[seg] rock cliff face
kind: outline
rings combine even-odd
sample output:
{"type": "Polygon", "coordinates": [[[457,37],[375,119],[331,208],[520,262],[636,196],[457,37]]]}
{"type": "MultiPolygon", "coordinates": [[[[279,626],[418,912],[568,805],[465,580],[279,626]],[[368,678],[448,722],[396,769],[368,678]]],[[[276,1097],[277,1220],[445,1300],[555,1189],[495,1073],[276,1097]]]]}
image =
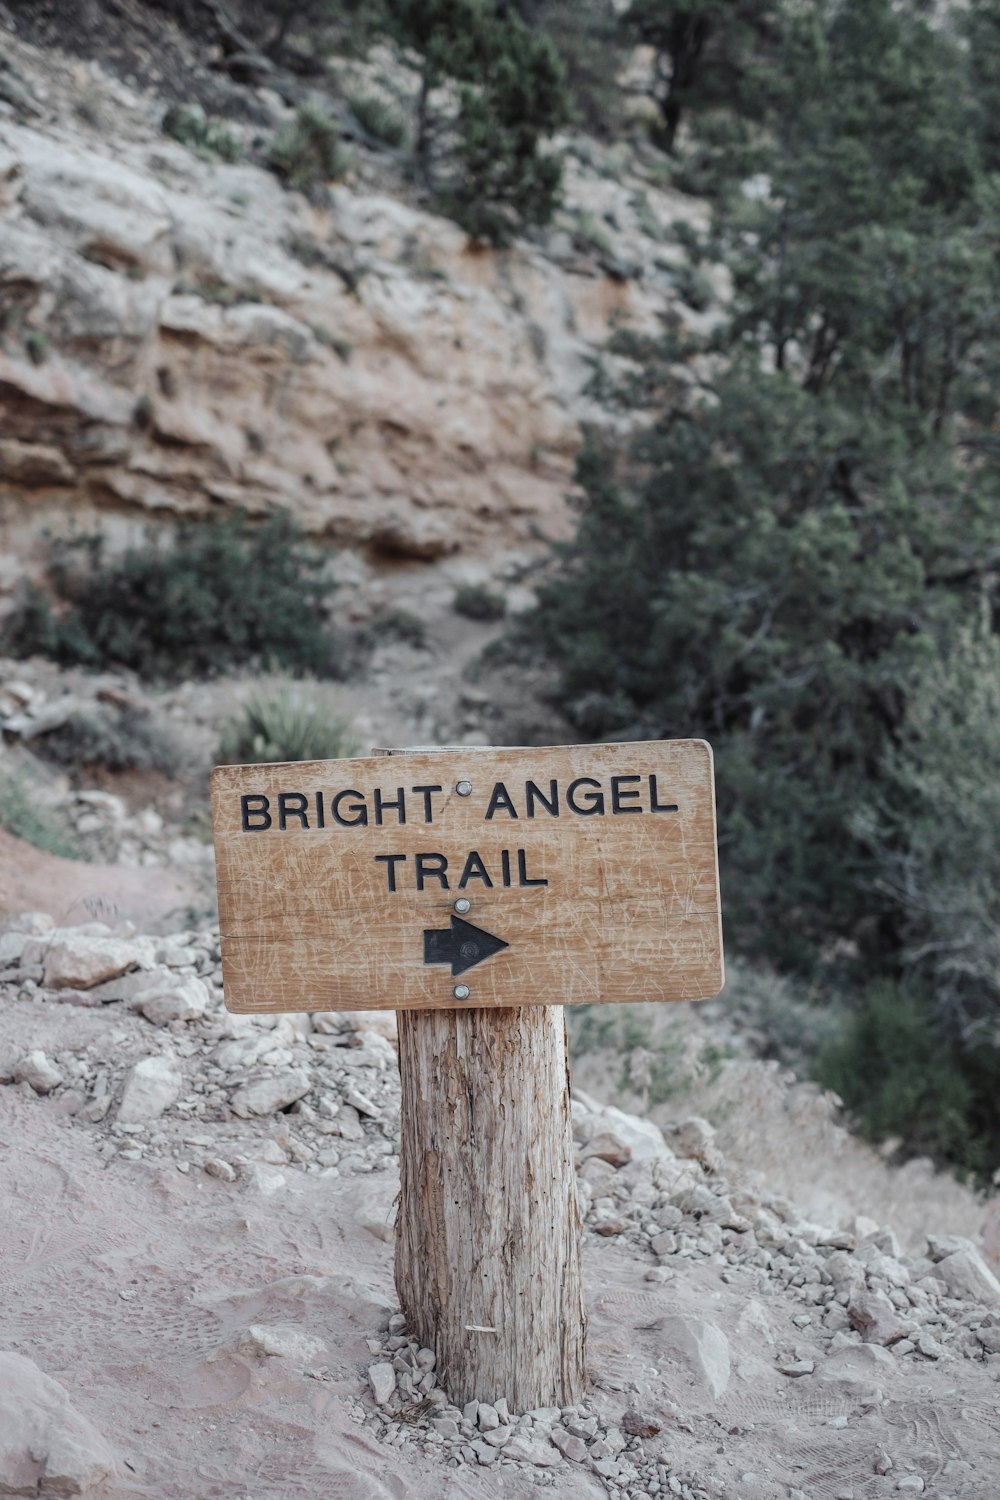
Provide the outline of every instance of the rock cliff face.
{"type": "Polygon", "coordinates": [[[241,507],[253,514],[288,508],[312,534],[386,558],[436,559],[458,550],[490,555],[561,531],[593,354],[618,316],[648,325],[677,299],[670,279],[669,223],[698,214],[698,204],[630,180],[625,170],[570,164],[568,206],[602,224],[597,240],[613,275],[575,247],[567,229],[502,253],[473,246],[455,225],[387,193],[375,159],[356,151],[353,171],[319,209],[257,165],[208,163],[161,133],[162,101],[105,77],[98,68],[11,43],[21,73],[41,101],[37,117],[0,116],[0,491],[6,539],[23,558],[39,525],[75,516],[85,528],[97,511],[167,518],[241,507]]]}

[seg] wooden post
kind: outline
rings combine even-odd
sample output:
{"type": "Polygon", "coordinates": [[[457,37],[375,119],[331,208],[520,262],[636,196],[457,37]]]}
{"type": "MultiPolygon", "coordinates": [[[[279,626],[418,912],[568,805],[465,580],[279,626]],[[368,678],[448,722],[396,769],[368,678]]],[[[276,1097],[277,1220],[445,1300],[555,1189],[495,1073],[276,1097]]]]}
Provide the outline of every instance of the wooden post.
{"type": "Polygon", "coordinates": [[[398,1294],[411,1331],[436,1354],[441,1382],[454,1402],[507,1400],[513,1412],[579,1403],[584,1393],[586,1325],[570,1117],[565,1017],[562,1006],[398,1012],[401,1099],[400,1197],[396,1236],[395,1277],[398,1294]]]}
{"type": "Polygon", "coordinates": [[[396,1229],[395,1283],[409,1329],[436,1354],[439,1379],[453,1402],[506,1400],[512,1412],[579,1403],[586,1388],[586,1325],[571,1124],[566,1021],[562,1005],[397,1012],[401,1090],[400,1195],[396,1229]]]}

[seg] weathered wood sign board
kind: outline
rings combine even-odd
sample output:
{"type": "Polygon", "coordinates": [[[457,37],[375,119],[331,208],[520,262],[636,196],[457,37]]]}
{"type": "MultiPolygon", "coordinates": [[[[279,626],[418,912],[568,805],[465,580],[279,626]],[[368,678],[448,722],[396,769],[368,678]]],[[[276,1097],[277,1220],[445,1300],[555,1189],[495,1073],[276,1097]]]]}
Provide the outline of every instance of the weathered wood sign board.
{"type": "Polygon", "coordinates": [[[719,992],[724,980],[711,747],[700,740],[586,746],[419,752],[396,757],[216,768],[211,781],[226,1005],[235,1012],[270,1012],[708,999],[719,992]]]}

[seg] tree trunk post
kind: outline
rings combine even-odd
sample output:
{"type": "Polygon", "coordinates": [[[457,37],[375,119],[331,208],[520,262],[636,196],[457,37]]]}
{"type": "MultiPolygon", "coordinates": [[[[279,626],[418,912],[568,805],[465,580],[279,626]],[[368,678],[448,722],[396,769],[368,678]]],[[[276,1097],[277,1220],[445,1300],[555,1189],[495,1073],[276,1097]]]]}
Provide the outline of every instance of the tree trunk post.
{"type": "Polygon", "coordinates": [[[396,1230],[395,1281],[409,1329],[435,1353],[442,1383],[454,1403],[505,1398],[513,1412],[578,1403],[585,1392],[585,1317],[570,1113],[564,1008],[534,1006],[468,1010],[405,1011],[398,1014],[401,1101],[400,1198],[396,1230]]]}
{"type": "Polygon", "coordinates": [[[531,1006],[401,1011],[397,1014],[401,1087],[400,1194],[396,1228],[395,1283],[410,1332],[435,1353],[440,1382],[454,1403],[506,1399],[512,1412],[578,1403],[586,1392],[586,1325],[581,1262],[581,1234],[574,1169],[565,1014],[562,1006],[531,1006]]]}

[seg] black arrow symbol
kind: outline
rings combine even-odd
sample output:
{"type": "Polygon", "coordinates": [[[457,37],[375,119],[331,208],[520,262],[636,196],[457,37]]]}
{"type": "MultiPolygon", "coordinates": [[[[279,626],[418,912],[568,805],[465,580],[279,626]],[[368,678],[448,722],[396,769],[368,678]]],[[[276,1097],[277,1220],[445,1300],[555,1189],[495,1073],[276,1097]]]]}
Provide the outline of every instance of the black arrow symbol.
{"type": "Polygon", "coordinates": [[[452,914],[450,929],[424,929],[424,964],[449,963],[453,977],[457,976],[509,946],[506,942],[452,914]]]}

